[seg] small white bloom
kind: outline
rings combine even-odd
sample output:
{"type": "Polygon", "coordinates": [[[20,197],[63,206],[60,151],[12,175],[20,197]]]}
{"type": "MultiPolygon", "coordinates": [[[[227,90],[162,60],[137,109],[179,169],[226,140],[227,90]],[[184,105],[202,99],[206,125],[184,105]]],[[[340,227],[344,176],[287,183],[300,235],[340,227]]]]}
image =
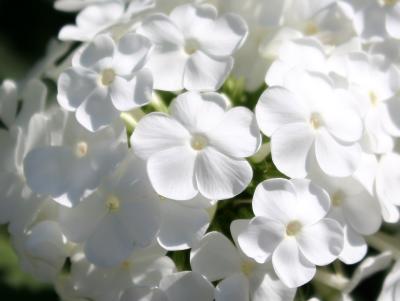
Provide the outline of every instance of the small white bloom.
{"type": "Polygon", "coordinates": [[[182,272],[176,273],[163,277],[158,287],[154,288],[148,287],[141,287],[135,286],[128,289],[124,292],[120,300],[124,301],[185,301],[189,300],[196,301],[210,301],[214,300],[214,288],[212,284],[199,274],[191,271],[184,271],[182,272]]]}
{"type": "Polygon", "coordinates": [[[339,259],[347,264],[353,264],[362,260],[367,252],[367,245],[363,235],[371,235],[378,231],[382,223],[381,210],[378,200],[372,195],[368,191],[355,177],[338,178],[328,177],[317,173],[309,176],[312,181],[328,192],[332,205],[328,217],[336,220],[342,225],[344,232],[344,247],[339,257],[339,259]]]}
{"type": "Polygon", "coordinates": [[[330,207],[329,195],[323,190],[306,179],[295,179],[291,180],[279,179],[270,179],[257,186],[253,200],[253,210],[256,216],[250,222],[245,231],[239,234],[238,241],[244,253],[261,264],[272,258],[273,267],[279,278],[289,287],[299,287],[312,279],[316,270],[315,265],[323,266],[329,264],[339,256],[343,248],[343,229],[337,221],[326,217],[330,207]]]}
{"type": "Polygon", "coordinates": [[[77,52],[72,61],[72,67],[61,74],[58,80],[58,102],[65,110],[76,112],[77,121],[90,131],[96,131],[111,124],[115,119],[119,118],[120,111],[127,111],[145,105],[150,101],[152,94],[152,76],[148,69],[142,69],[151,48],[151,42],[144,37],[133,33],[128,33],[116,43],[109,35],[104,34],[97,37],[81,51],[77,52]]]}
{"type": "Polygon", "coordinates": [[[60,31],[58,36],[60,40],[66,41],[70,40],[75,41],[90,41],[97,35],[101,33],[108,32],[116,35],[117,37],[124,33],[129,31],[137,21],[135,18],[144,12],[154,7],[154,0],[133,0],[129,1],[129,4],[126,4],[127,0],[91,0],[85,1],[86,3],[82,5],[76,2],[82,2],[84,1],[75,0],[74,6],[72,1],[66,2],[69,0],[59,0],[55,5],[59,7],[62,6],[70,9],[86,7],[78,13],[76,20],[76,25],[65,25],[60,31]]]}
{"type": "Polygon", "coordinates": [[[258,123],[262,132],[271,138],[271,147],[272,159],[279,170],[288,176],[300,178],[305,177],[310,171],[310,163],[315,160],[322,171],[328,175],[341,177],[351,175],[357,169],[361,153],[361,148],[359,142],[363,132],[363,124],[358,112],[354,107],[352,94],[344,90],[334,88],[331,80],[321,73],[309,72],[295,69],[285,75],[284,87],[276,86],[267,89],[261,96],[256,108],[256,114],[258,123]]]}
{"type": "Polygon", "coordinates": [[[56,109],[49,117],[44,126],[47,132],[46,143],[30,149],[24,158],[23,168],[27,183],[30,189],[39,194],[51,196],[57,202],[68,207],[76,206],[82,199],[90,194],[99,186],[101,181],[124,156],[127,150],[126,139],[122,128],[107,128],[94,134],[81,127],[76,121],[72,114],[56,109]]]}
{"type": "Polygon", "coordinates": [[[252,170],[250,165],[244,158],[255,154],[259,147],[261,138],[253,113],[244,107],[236,107],[232,109],[226,109],[225,99],[216,93],[201,94],[193,92],[188,92],[178,96],[170,106],[171,116],[160,113],[151,113],[140,120],[131,138],[131,144],[136,154],[140,157],[147,160],[147,170],[151,182],[155,190],[162,196],[177,200],[188,200],[193,198],[199,193],[205,197],[212,200],[228,199],[242,192],[250,182],[252,177],[252,170]]]}
{"type": "Polygon", "coordinates": [[[137,250],[131,254],[128,258],[115,267],[109,268],[99,267],[89,262],[83,253],[78,251],[75,255],[71,257],[71,271],[69,275],[59,280],[57,284],[57,290],[63,300],[91,300],[102,301],[119,300],[123,292],[133,286],[142,287],[153,287],[158,286],[161,280],[165,277],[174,273],[176,270],[175,264],[169,257],[165,256],[165,251],[156,244],[143,249],[137,250]]]}
{"type": "Polygon", "coordinates": [[[239,15],[227,13],[217,19],[217,10],[212,5],[196,5],[188,4],[176,7],[168,16],[161,14],[155,14],[148,17],[144,20],[137,32],[149,38],[155,46],[147,65],[153,73],[154,79],[154,85],[156,89],[171,91],[177,91],[183,89],[201,91],[214,91],[219,89],[231,70],[233,65],[232,55],[239,49],[247,35],[248,30],[245,22],[239,15]]]}
{"type": "Polygon", "coordinates": [[[237,242],[238,235],[245,229],[248,224],[249,220],[236,220],[231,225],[231,232],[234,240],[237,247],[222,234],[217,232],[211,232],[204,236],[200,243],[192,249],[190,258],[192,269],[202,274],[211,281],[221,280],[217,286],[215,295],[216,301],[265,301],[263,300],[288,301],[293,300],[296,290],[286,287],[278,278],[269,263],[263,264],[258,263],[244,254],[237,242]]]}

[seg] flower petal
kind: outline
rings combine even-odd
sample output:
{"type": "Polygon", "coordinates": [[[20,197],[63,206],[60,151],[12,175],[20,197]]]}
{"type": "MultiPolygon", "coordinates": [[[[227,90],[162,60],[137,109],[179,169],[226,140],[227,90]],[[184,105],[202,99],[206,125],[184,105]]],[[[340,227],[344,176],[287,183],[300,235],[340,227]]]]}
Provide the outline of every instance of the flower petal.
{"type": "Polygon", "coordinates": [[[358,262],[362,260],[365,256],[367,252],[368,247],[364,239],[361,235],[357,233],[350,227],[344,227],[344,246],[342,251],[340,254],[339,259],[346,264],[353,264],[358,262]]]}
{"type": "Polygon", "coordinates": [[[308,124],[304,123],[293,123],[284,126],[275,131],[271,138],[271,149],[272,159],[277,168],[286,175],[293,178],[302,178],[306,176],[308,171],[309,158],[311,155],[310,149],[311,151],[315,139],[312,130],[308,124]]]}
{"type": "Polygon", "coordinates": [[[97,67],[98,62],[106,58],[113,57],[114,54],[115,44],[113,40],[110,35],[106,34],[102,34],[95,37],[92,42],[91,42],[84,48],[82,52],[77,52],[78,57],[73,59],[82,67],[89,69],[93,69],[97,67]]]}
{"type": "Polygon", "coordinates": [[[272,257],[272,261],[273,267],[276,273],[283,283],[290,288],[298,287],[310,281],[314,277],[316,270],[315,265],[309,262],[302,254],[298,248],[296,240],[291,238],[287,238],[280,243],[274,252],[272,257]]]}
{"type": "Polygon", "coordinates": [[[212,301],[214,297],[214,288],[212,284],[199,274],[194,272],[180,272],[164,277],[161,281],[159,287],[165,292],[168,297],[168,300],[181,301],[185,301],[189,300],[196,301],[212,301]]]}
{"type": "Polygon", "coordinates": [[[249,282],[247,278],[241,273],[237,273],[223,280],[217,285],[215,293],[215,301],[249,301],[250,292],[249,291],[249,282]]]}
{"type": "Polygon", "coordinates": [[[249,163],[245,160],[236,160],[219,152],[212,147],[207,147],[199,153],[198,152],[195,169],[195,175],[198,189],[202,195],[210,199],[220,200],[232,198],[242,192],[247,187],[251,180],[253,175],[252,169],[249,163]]]}
{"type": "Polygon", "coordinates": [[[270,136],[279,128],[288,124],[295,123],[301,123],[307,121],[308,110],[297,98],[292,92],[282,87],[270,87],[261,96],[256,107],[256,117],[261,130],[268,136],[270,136]]]}
{"type": "Polygon", "coordinates": [[[162,203],[162,219],[158,236],[158,241],[163,248],[167,250],[183,250],[188,249],[200,240],[205,233],[210,223],[209,216],[205,210],[188,207],[174,201],[164,200],[162,203]]]}
{"type": "Polygon", "coordinates": [[[149,157],[159,152],[173,147],[186,145],[190,138],[188,131],[178,122],[174,119],[162,113],[150,113],[141,119],[137,125],[130,139],[132,147],[136,155],[143,159],[149,159],[149,157]]]}
{"type": "Polygon", "coordinates": [[[295,218],[296,214],[295,209],[297,202],[298,202],[295,189],[291,181],[285,179],[277,178],[267,180],[258,185],[254,193],[252,205],[254,214],[257,216],[261,216],[281,223],[286,224],[295,218]]]}
{"type": "Polygon", "coordinates": [[[183,85],[187,90],[196,91],[215,91],[220,88],[228,76],[233,67],[233,60],[231,57],[223,58],[214,58],[206,54],[201,51],[197,51],[189,58],[185,67],[183,81],[183,85]]]}
{"type": "Polygon", "coordinates": [[[285,230],[285,226],[282,224],[272,220],[267,219],[263,217],[255,217],[249,223],[246,230],[238,236],[238,242],[241,249],[247,256],[253,259],[259,263],[265,263],[270,257],[275,249],[284,238],[285,230]]]}
{"type": "Polygon", "coordinates": [[[110,97],[107,92],[99,89],[97,89],[79,106],[76,112],[76,118],[80,124],[90,131],[93,132],[100,130],[105,127],[111,124],[119,115],[117,111],[112,104],[110,97]]]}
{"type": "Polygon", "coordinates": [[[315,152],[318,164],[325,173],[331,176],[342,177],[349,176],[355,172],[361,159],[361,147],[357,144],[349,144],[351,145],[342,144],[333,137],[324,129],[319,129],[315,142],[315,152]]]}
{"type": "Polygon", "coordinates": [[[188,200],[194,198],[198,192],[195,183],[195,171],[196,153],[188,146],[178,146],[160,151],[150,157],[147,163],[147,169],[150,180],[157,193],[167,198],[178,200],[188,200]]]}
{"type": "Polygon", "coordinates": [[[334,220],[326,218],[315,224],[304,226],[297,237],[299,248],[305,257],[311,262],[317,265],[327,265],[337,258],[343,249],[343,230],[340,224],[334,220]]]}
{"type": "Polygon", "coordinates": [[[245,107],[236,107],[225,113],[222,119],[217,127],[209,132],[208,136],[210,140],[210,145],[212,145],[227,155],[238,158],[248,157],[255,154],[261,143],[261,138],[257,124],[253,113],[245,107]]]}
{"type": "Polygon", "coordinates": [[[200,242],[192,248],[190,256],[190,262],[192,270],[198,272],[206,277],[210,281],[214,281],[226,278],[235,273],[241,272],[241,259],[237,250],[230,240],[222,234],[214,231],[205,235],[200,242]]]}

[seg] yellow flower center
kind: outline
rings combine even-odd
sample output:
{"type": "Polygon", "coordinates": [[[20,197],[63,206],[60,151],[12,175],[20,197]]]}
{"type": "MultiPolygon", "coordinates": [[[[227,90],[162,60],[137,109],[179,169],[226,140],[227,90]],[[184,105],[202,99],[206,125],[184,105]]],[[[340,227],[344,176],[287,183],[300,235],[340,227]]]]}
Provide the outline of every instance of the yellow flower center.
{"type": "Polygon", "coordinates": [[[78,158],[82,158],[82,157],[86,156],[86,155],[88,151],[88,144],[86,142],[82,141],[77,143],[75,149],[75,153],[78,158]]]}
{"type": "Polygon", "coordinates": [[[370,101],[373,106],[376,106],[378,103],[378,97],[374,91],[370,91],[369,94],[370,101]]]}
{"type": "Polygon", "coordinates": [[[247,276],[249,276],[253,271],[256,266],[256,263],[252,261],[250,261],[246,260],[248,261],[243,261],[241,265],[241,271],[247,276]]]}
{"type": "Polygon", "coordinates": [[[307,22],[304,28],[304,34],[307,35],[314,35],[318,33],[319,31],[319,29],[317,25],[313,22],[307,22]]]}
{"type": "Polygon", "coordinates": [[[198,151],[204,149],[208,144],[208,140],[204,135],[200,134],[194,134],[191,139],[191,145],[193,149],[198,151]]]}
{"type": "Polygon", "coordinates": [[[109,195],[106,201],[106,208],[107,208],[109,212],[115,212],[119,210],[120,206],[120,200],[114,195],[109,195]]]}
{"type": "Polygon", "coordinates": [[[116,74],[114,70],[110,68],[107,68],[102,71],[100,75],[100,81],[102,85],[107,86],[113,83],[113,82],[115,78],[116,74]]]}
{"type": "Polygon", "coordinates": [[[187,39],[185,43],[184,49],[186,54],[190,55],[196,52],[200,47],[200,46],[197,40],[193,39],[187,39]]]}
{"type": "Polygon", "coordinates": [[[335,207],[340,207],[342,205],[344,196],[343,197],[343,193],[340,191],[338,191],[334,193],[331,197],[332,206],[335,207]]]}
{"type": "Polygon", "coordinates": [[[299,221],[295,220],[296,221],[291,221],[291,222],[287,224],[286,229],[286,235],[289,236],[295,236],[300,232],[302,228],[302,224],[299,221]]]}
{"type": "Polygon", "coordinates": [[[309,121],[313,129],[317,129],[321,127],[322,124],[322,120],[319,114],[317,113],[312,113],[309,121]]]}

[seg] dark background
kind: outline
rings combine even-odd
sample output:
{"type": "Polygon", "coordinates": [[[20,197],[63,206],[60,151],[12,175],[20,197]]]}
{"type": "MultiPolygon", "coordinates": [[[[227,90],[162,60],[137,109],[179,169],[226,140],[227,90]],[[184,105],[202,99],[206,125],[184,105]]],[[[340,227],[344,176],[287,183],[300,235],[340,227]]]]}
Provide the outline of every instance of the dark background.
{"type": "MultiPolygon", "coordinates": [[[[20,79],[38,59],[44,55],[47,43],[52,37],[56,37],[59,30],[65,23],[74,23],[75,14],[59,12],[53,9],[53,0],[0,0],[0,81],[5,78],[20,79]]],[[[4,301],[54,301],[58,299],[51,286],[41,284],[23,273],[18,266],[18,261],[9,243],[6,228],[1,226],[0,231],[0,299],[4,301]]],[[[384,277],[386,273],[382,272],[363,282],[354,293],[355,300],[376,300],[384,277]]],[[[351,272],[354,267],[348,267],[346,272],[351,272]]],[[[300,293],[306,301],[308,296],[300,293]]],[[[307,286],[301,290],[307,292],[307,286]]]]}

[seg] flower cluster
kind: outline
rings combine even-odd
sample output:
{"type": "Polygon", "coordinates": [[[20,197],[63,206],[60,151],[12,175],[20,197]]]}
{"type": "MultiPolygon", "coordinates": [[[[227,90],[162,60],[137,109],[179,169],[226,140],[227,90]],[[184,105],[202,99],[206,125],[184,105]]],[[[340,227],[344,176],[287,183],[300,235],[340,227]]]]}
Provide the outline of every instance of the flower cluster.
{"type": "MultiPolygon", "coordinates": [[[[233,301],[294,300],[297,294],[304,296],[301,286],[329,286],[335,294],[323,294],[324,290],[307,290],[323,300],[351,300],[351,293],[363,279],[390,266],[392,259],[400,259],[400,247],[392,235],[398,229],[400,196],[400,0],[300,0],[231,0],[56,0],[56,9],[77,13],[76,24],[64,26],[49,47],[47,55],[24,80],[4,80],[0,88],[0,222],[6,224],[23,270],[43,281],[52,283],[63,301],[93,300],[98,301],[233,301]],[[351,278],[343,271],[345,266],[359,263],[351,278]],[[368,247],[382,253],[367,258],[368,247]],[[380,231],[384,222],[392,231],[380,231]]],[[[400,266],[398,262],[385,281],[379,301],[398,300],[400,266]]]]}

